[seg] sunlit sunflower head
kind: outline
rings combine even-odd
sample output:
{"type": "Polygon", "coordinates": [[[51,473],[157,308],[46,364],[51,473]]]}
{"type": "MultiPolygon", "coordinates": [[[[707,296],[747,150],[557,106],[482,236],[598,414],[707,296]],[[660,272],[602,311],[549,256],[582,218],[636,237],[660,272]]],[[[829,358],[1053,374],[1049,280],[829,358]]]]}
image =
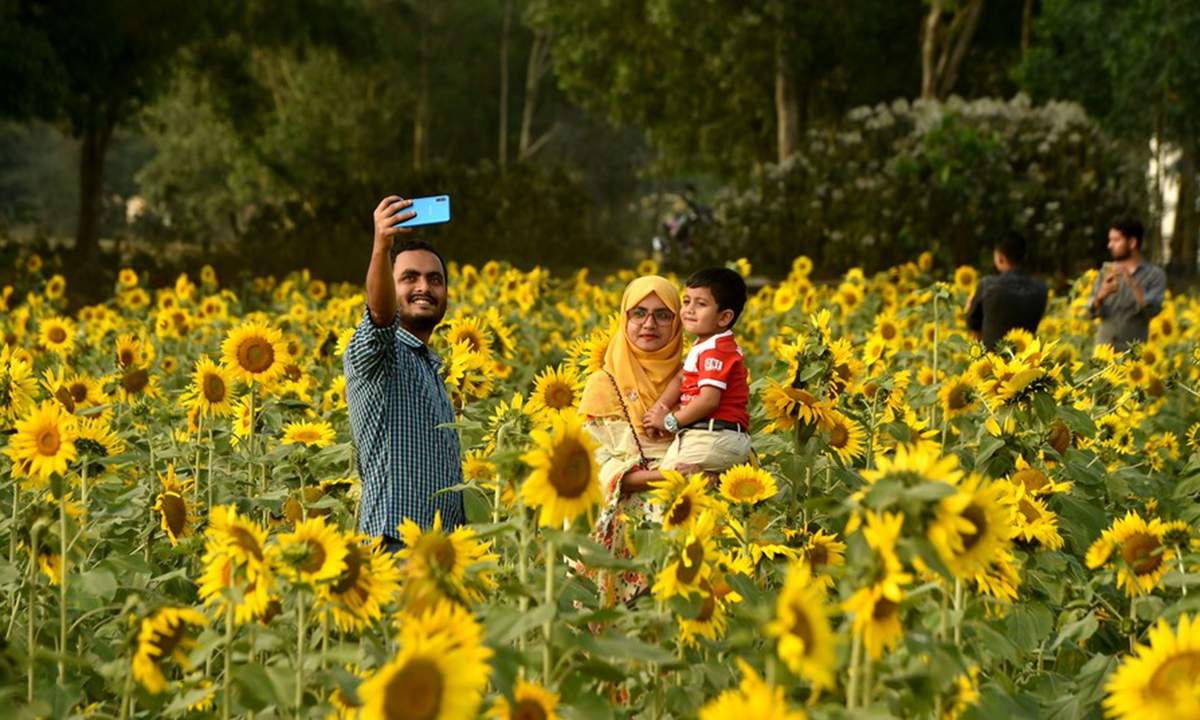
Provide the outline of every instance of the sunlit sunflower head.
{"type": "Polygon", "coordinates": [[[188,634],[189,627],[206,627],[209,623],[205,616],[189,608],[162,608],[143,620],[138,638],[138,643],[132,665],[133,677],[151,694],[160,694],[169,687],[162,668],[164,661],[173,659],[185,668],[190,669],[186,652],[197,645],[197,641],[188,634]]]}
{"type": "Polygon", "coordinates": [[[207,356],[203,356],[196,364],[185,403],[188,407],[200,409],[202,415],[209,417],[230,417],[234,411],[234,400],[233,375],[229,369],[215,362],[207,356]]]}
{"type": "Polygon", "coordinates": [[[1107,696],[1103,702],[1107,717],[1125,719],[1176,719],[1200,717],[1200,618],[1185,613],[1181,615],[1175,630],[1162,617],[1148,632],[1149,645],[1138,644],[1135,650],[1107,680],[1105,686],[1107,696]]]}
{"type": "Polygon", "coordinates": [[[864,479],[869,483],[875,483],[885,478],[899,482],[909,488],[928,482],[943,482],[950,485],[957,485],[963,476],[963,472],[958,468],[958,457],[952,454],[941,456],[941,447],[934,443],[897,445],[894,455],[878,457],[876,461],[876,470],[862,472],[864,479]]]}
{"type": "Polygon", "coordinates": [[[715,642],[725,635],[728,622],[726,603],[735,601],[727,594],[723,597],[715,588],[716,582],[716,571],[714,575],[705,580],[701,580],[699,589],[701,606],[695,616],[685,618],[677,614],[676,619],[679,626],[679,636],[681,644],[691,647],[699,647],[699,637],[715,642]]]}
{"type": "Polygon", "coordinates": [[[681,474],[672,470],[663,470],[663,480],[650,483],[655,488],[650,495],[650,499],[663,507],[663,529],[668,531],[687,527],[698,517],[701,512],[713,506],[713,501],[707,494],[707,478],[701,472],[686,478],[681,474]]]}
{"type": "Polygon", "coordinates": [[[359,686],[357,692],[363,703],[362,717],[392,720],[406,720],[412,718],[427,718],[431,720],[451,720],[474,717],[489,678],[490,668],[486,660],[480,660],[481,654],[453,648],[448,637],[440,634],[413,640],[404,644],[395,657],[359,686]]]}
{"type": "Polygon", "coordinates": [[[117,395],[123,402],[133,404],[143,402],[147,400],[162,397],[159,376],[152,373],[148,367],[134,366],[125,369],[117,375],[115,389],[117,395]]]}
{"type": "Polygon", "coordinates": [[[261,321],[246,322],[230,331],[222,344],[223,364],[231,370],[235,377],[246,382],[270,382],[283,374],[286,365],[290,358],[282,339],[282,333],[277,329],[271,328],[261,321]]]}
{"type": "Polygon", "coordinates": [[[406,519],[398,531],[405,547],[396,554],[397,559],[403,563],[404,591],[411,606],[422,606],[442,597],[463,604],[480,601],[495,585],[493,575],[499,556],[491,552],[491,543],[479,540],[474,530],[468,527],[460,527],[449,533],[442,530],[440,512],[435,514],[433,526],[425,532],[412,520],[406,519]]]}
{"type": "Polygon", "coordinates": [[[718,557],[714,533],[715,527],[715,516],[712,511],[705,511],[689,527],[687,535],[674,543],[675,548],[671,559],[657,576],[652,591],[656,598],[665,600],[678,595],[689,596],[699,593],[702,581],[709,580],[718,557]]]}
{"type": "Polygon", "coordinates": [[[721,495],[731,503],[751,505],[769,499],[777,494],[777,486],[772,474],[761,468],[757,468],[747,464],[743,464],[732,467],[720,476],[719,487],[721,495]]]}
{"type": "Polygon", "coordinates": [[[1072,483],[1055,481],[1039,468],[1030,465],[1023,457],[1019,457],[1013,472],[1008,478],[1011,482],[1022,485],[1027,494],[1035,496],[1042,496],[1069,491],[1072,483]]]}
{"type": "Polygon", "coordinates": [[[967,415],[980,406],[978,394],[975,389],[975,384],[969,376],[961,375],[947,379],[939,390],[938,397],[945,419],[950,420],[967,415]]]}
{"type": "Polygon", "coordinates": [[[1014,541],[1024,544],[1045,547],[1052,550],[1060,549],[1064,542],[1058,530],[1056,514],[1049,508],[1044,500],[1028,492],[1023,484],[1009,482],[1007,486],[1015,511],[1014,515],[1015,525],[1014,541]]]}
{"type": "Polygon", "coordinates": [[[513,692],[513,699],[511,704],[504,695],[498,696],[490,711],[489,717],[495,720],[557,720],[561,717],[557,712],[560,696],[541,685],[519,678],[513,692]]]}
{"type": "Polygon", "coordinates": [[[562,364],[553,368],[547,368],[536,377],[534,390],[529,398],[536,413],[544,417],[551,417],[565,413],[573,413],[578,406],[586,382],[584,377],[576,367],[568,364],[562,364]]]}
{"type": "Polygon", "coordinates": [[[266,551],[267,530],[248,518],[239,515],[235,507],[231,505],[211,508],[206,533],[210,546],[228,555],[237,565],[248,568],[252,572],[267,571],[270,566],[266,551]]]}
{"type": "Polygon", "coordinates": [[[903,637],[903,628],[900,605],[906,594],[899,583],[885,579],[884,581],[873,583],[857,590],[845,604],[846,610],[854,615],[853,632],[863,637],[864,645],[871,659],[878,660],[886,653],[894,649],[903,637]]]}
{"type": "Polygon", "coordinates": [[[339,578],[347,567],[346,559],[347,551],[346,543],[336,528],[328,524],[323,516],[315,516],[298,523],[293,532],[278,535],[278,554],[281,573],[297,582],[324,589],[339,578]]]}
{"type": "Polygon", "coordinates": [[[116,364],[118,369],[123,370],[135,367],[147,366],[154,360],[155,352],[152,344],[143,338],[131,333],[119,335],[116,341],[116,364]]]}
{"type": "Polygon", "coordinates": [[[82,417],[77,419],[76,429],[77,433],[75,441],[77,452],[80,458],[98,459],[117,456],[125,452],[127,446],[125,441],[116,434],[109,421],[103,416],[96,417],[82,417]]]}
{"type": "Polygon", "coordinates": [[[37,391],[37,381],[33,374],[31,364],[21,357],[21,353],[0,341],[0,428],[8,428],[10,422],[23,416],[34,405],[34,396],[37,391]]]}
{"type": "Polygon", "coordinates": [[[451,346],[460,342],[467,342],[472,351],[492,354],[492,333],[485,320],[477,316],[471,315],[463,315],[449,323],[445,335],[447,344],[451,346]]]}
{"type": "Polygon", "coordinates": [[[344,632],[360,630],[368,624],[381,619],[384,606],[394,599],[399,591],[400,572],[393,555],[385,551],[381,543],[377,542],[368,544],[366,535],[345,532],[341,537],[346,549],[345,566],[341,574],[324,588],[321,598],[323,605],[332,615],[338,627],[344,632]]]}
{"type": "Polygon", "coordinates": [[[1176,556],[1174,549],[1163,544],[1163,523],[1157,517],[1148,522],[1135,512],[1129,511],[1124,517],[1116,520],[1088,549],[1085,560],[1088,567],[1094,569],[1104,566],[1117,571],[1117,585],[1125,590],[1129,597],[1134,598],[1151,593],[1159,584],[1176,556]]]}
{"type": "Polygon", "coordinates": [[[304,445],[310,447],[322,448],[333,444],[336,434],[332,425],[327,420],[292,422],[285,425],[281,443],[304,445]]]}
{"type": "Polygon", "coordinates": [[[130,289],[137,286],[139,281],[138,275],[136,271],[130,268],[122,268],[118,274],[118,283],[121,288],[130,289]]]}
{"type": "Polygon", "coordinates": [[[198,595],[205,605],[214,608],[216,616],[224,616],[232,608],[236,626],[258,619],[265,619],[277,612],[279,598],[275,595],[276,579],[265,564],[250,566],[238,563],[210,536],[206,544],[206,550],[202,560],[204,567],[198,581],[198,595]]]}
{"type": "Polygon", "coordinates": [[[959,484],[955,493],[940,499],[935,520],[928,526],[927,535],[942,561],[956,577],[968,579],[991,563],[1010,543],[1014,525],[1012,515],[1013,510],[999,483],[987,481],[977,476],[971,476],[959,484]]]}
{"type": "Polygon", "coordinates": [[[177,476],[173,464],[169,464],[166,476],[159,474],[163,489],[156,497],[155,503],[152,509],[159,514],[161,529],[167,533],[172,545],[176,545],[179,539],[192,536],[195,523],[192,512],[199,506],[187,500],[187,494],[195,489],[194,479],[182,483],[177,476]]]}
{"type": "Polygon", "coordinates": [[[823,589],[814,580],[809,569],[803,563],[793,563],[789,569],[787,578],[776,602],[775,617],[766,627],[767,635],[776,639],[778,655],[793,673],[806,679],[813,684],[815,691],[834,686],[835,671],[837,666],[833,635],[828,615],[829,611],[823,589]]]}
{"type": "Polygon", "coordinates": [[[789,709],[784,689],[767,683],[741,658],[736,659],[742,675],[742,680],[737,688],[725,691],[702,707],[699,714],[700,720],[729,720],[733,718],[752,718],[766,720],[804,720],[805,716],[803,712],[789,709]]]}
{"type": "Polygon", "coordinates": [[[976,287],[978,276],[976,269],[971,266],[961,266],[956,269],[954,277],[954,286],[961,292],[968,295],[973,294],[976,287]]]}
{"type": "Polygon", "coordinates": [[[823,529],[819,529],[814,533],[804,533],[803,541],[798,553],[798,560],[808,566],[814,577],[822,580],[827,577],[832,568],[844,565],[847,546],[844,542],[839,541],[836,534],[829,534],[823,529]]]}
{"type": "Polygon", "coordinates": [[[768,385],[763,391],[762,400],[767,416],[772,422],[763,430],[768,433],[778,430],[791,430],[797,422],[806,425],[815,426],[833,409],[830,401],[819,398],[807,390],[781,384],[768,377],[768,385]]]}
{"type": "Polygon", "coordinates": [[[830,451],[838,457],[842,463],[849,463],[858,458],[862,457],[865,451],[866,434],[862,426],[839,411],[833,410],[823,418],[820,428],[825,432],[825,441],[830,451]]]}
{"type": "Polygon", "coordinates": [[[603,500],[594,453],[595,445],[589,434],[583,428],[580,419],[572,415],[552,419],[550,430],[535,430],[531,435],[535,448],[521,457],[531,469],[531,473],[521,486],[521,497],[526,504],[539,510],[539,524],[544,527],[560,527],[566,522],[573,522],[581,513],[589,512],[603,500]]]}
{"type": "Polygon", "coordinates": [[[73,319],[55,316],[49,316],[39,320],[38,331],[38,340],[41,346],[61,357],[67,357],[74,352],[76,345],[76,338],[78,327],[73,319]]]}
{"type": "Polygon", "coordinates": [[[40,486],[50,479],[53,474],[66,474],[69,464],[77,458],[76,437],[76,422],[57,401],[45,401],[15,424],[15,433],[9,437],[8,445],[3,452],[13,461],[13,474],[27,477],[40,486]]]}

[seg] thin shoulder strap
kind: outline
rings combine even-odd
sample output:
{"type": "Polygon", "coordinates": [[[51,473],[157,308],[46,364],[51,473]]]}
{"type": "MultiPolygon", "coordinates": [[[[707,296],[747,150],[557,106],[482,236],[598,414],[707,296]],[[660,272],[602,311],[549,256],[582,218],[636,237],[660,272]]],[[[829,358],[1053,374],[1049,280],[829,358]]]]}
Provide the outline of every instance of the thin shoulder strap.
{"type": "Polygon", "coordinates": [[[643,468],[648,468],[649,464],[638,436],[637,429],[633,424],[624,398],[616,381],[612,374],[608,370],[604,370],[605,375],[607,376],[612,384],[622,408],[626,421],[629,425],[633,433],[633,436],[639,452],[639,460],[643,468]]]}

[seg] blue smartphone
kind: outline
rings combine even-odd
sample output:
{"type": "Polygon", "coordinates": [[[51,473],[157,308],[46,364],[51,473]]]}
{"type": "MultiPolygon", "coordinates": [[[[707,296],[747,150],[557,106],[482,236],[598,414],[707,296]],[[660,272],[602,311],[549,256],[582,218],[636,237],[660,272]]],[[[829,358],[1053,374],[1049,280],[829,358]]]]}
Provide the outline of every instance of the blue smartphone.
{"type": "Polygon", "coordinates": [[[411,199],[413,204],[402,212],[416,211],[416,216],[395,225],[394,227],[410,227],[444,223],[448,222],[451,218],[450,199],[449,195],[438,195],[411,199]]]}

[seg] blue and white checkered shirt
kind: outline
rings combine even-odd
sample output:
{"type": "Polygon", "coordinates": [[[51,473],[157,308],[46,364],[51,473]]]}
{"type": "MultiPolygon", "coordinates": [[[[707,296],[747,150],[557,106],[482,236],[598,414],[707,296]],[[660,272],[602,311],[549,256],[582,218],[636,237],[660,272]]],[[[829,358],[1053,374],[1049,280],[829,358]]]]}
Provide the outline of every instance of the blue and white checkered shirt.
{"type": "Polygon", "coordinates": [[[406,517],[427,530],[433,524],[435,512],[440,510],[443,529],[451,530],[466,522],[461,493],[432,494],[463,482],[459,440],[456,429],[437,426],[454,422],[455,415],[439,371],[443,361],[419,339],[401,327],[398,321],[387,327],[376,327],[367,310],[344,351],[346,397],[362,486],[359,527],[366,535],[400,537],[396,529],[406,517]]]}

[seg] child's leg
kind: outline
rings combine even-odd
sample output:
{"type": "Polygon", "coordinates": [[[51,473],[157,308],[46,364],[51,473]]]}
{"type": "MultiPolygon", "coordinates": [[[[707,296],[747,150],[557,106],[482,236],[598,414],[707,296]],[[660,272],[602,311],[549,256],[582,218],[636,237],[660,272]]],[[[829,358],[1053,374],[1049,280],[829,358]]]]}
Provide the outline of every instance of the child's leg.
{"type": "Polygon", "coordinates": [[[736,465],[748,462],[751,450],[751,439],[748,434],[730,430],[690,430],[684,435],[689,437],[686,447],[686,452],[680,454],[689,461],[697,465],[706,472],[719,474],[736,465]]]}

